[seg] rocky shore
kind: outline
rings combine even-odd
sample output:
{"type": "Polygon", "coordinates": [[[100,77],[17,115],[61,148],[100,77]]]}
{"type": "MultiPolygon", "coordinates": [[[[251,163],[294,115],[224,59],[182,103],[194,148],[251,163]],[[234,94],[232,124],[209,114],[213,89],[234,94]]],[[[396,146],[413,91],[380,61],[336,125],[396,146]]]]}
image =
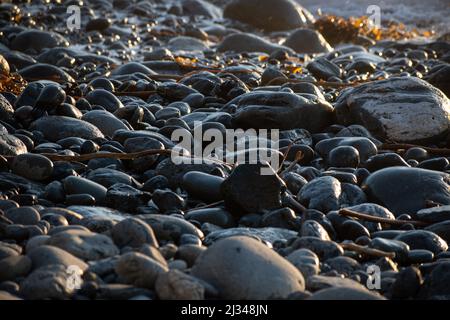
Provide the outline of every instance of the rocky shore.
{"type": "Polygon", "coordinates": [[[33,299],[130,299],[134,300],[179,299],[266,299],[319,300],[450,299],[450,34],[422,33],[429,38],[411,39],[408,31],[389,40],[387,32],[341,25],[343,20],[320,17],[301,6],[301,0],[241,0],[219,1],[193,0],[99,0],[39,1],[0,3],[0,300],[33,299]],[[196,131],[211,129],[224,135],[232,130],[246,131],[246,136],[231,141],[220,158],[202,158],[187,148],[171,153],[178,145],[173,133],[181,133],[204,151],[211,140],[196,136],[196,131]],[[252,146],[273,156],[277,163],[232,161],[253,151],[252,146]],[[260,130],[277,131],[278,138],[260,136],[260,130]]]}

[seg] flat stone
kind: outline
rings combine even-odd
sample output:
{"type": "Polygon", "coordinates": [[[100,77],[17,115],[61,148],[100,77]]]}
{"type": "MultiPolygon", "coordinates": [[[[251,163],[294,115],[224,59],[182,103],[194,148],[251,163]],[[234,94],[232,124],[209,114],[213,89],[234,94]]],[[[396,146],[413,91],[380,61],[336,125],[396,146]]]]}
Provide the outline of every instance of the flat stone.
{"type": "Polygon", "coordinates": [[[288,52],[294,52],[290,48],[273,43],[261,37],[248,33],[235,33],[225,37],[219,44],[216,51],[223,52],[231,51],[236,52],[262,52],[270,54],[271,53],[278,50],[284,50],[288,52]]]}
{"type": "Polygon", "coordinates": [[[32,129],[41,131],[48,140],[53,142],[70,137],[78,137],[90,140],[98,138],[103,138],[104,136],[98,128],[91,124],[85,121],[73,118],[62,116],[45,116],[47,117],[42,117],[32,123],[32,129]]]}
{"type": "Polygon", "coordinates": [[[12,169],[13,173],[17,174],[26,178],[33,180],[40,181],[48,179],[52,175],[53,169],[53,162],[46,157],[42,155],[29,153],[25,153],[15,157],[12,163],[12,169]]]}
{"type": "Polygon", "coordinates": [[[87,269],[88,265],[84,262],[78,258],[66,251],[57,247],[46,245],[41,245],[31,250],[27,255],[32,261],[33,271],[40,267],[54,264],[59,265],[66,267],[73,265],[77,266],[83,271],[87,269]]]}
{"type": "Polygon", "coordinates": [[[81,120],[86,121],[92,124],[98,128],[104,135],[111,137],[113,136],[115,131],[120,129],[125,130],[129,130],[128,127],[111,113],[105,110],[93,110],[86,113],[82,116],[81,120]]]}

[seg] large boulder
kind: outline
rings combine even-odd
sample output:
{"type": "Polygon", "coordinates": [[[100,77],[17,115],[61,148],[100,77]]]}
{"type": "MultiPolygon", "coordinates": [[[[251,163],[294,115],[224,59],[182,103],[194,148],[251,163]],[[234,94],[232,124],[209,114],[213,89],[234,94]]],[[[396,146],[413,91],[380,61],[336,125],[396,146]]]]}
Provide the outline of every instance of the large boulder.
{"type": "Polygon", "coordinates": [[[343,125],[358,124],[362,125],[378,138],[400,142],[419,142],[423,143],[434,142],[445,136],[450,127],[450,100],[438,89],[423,80],[413,77],[397,77],[360,85],[346,91],[337,99],[335,106],[335,111],[338,122],[343,125]]]}

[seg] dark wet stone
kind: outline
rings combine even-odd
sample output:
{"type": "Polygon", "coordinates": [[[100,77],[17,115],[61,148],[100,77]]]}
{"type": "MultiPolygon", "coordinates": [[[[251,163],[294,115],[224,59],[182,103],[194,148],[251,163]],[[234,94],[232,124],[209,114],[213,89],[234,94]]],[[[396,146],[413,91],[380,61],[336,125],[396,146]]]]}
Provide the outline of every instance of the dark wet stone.
{"type": "Polygon", "coordinates": [[[394,252],[396,255],[396,259],[403,262],[403,261],[407,261],[407,259],[409,251],[409,245],[406,243],[400,240],[389,239],[377,238],[373,238],[369,244],[370,249],[371,248],[378,249],[382,251],[389,252],[394,252]]]}
{"type": "Polygon", "coordinates": [[[278,1],[270,0],[234,0],[225,6],[223,16],[227,18],[240,21],[253,26],[267,31],[288,30],[304,26],[315,20],[310,13],[296,2],[289,0],[282,0],[278,1]]]}
{"type": "Polygon", "coordinates": [[[152,195],[152,200],[158,207],[161,212],[167,212],[180,210],[184,208],[185,204],[185,200],[177,194],[171,191],[167,190],[156,190],[152,195]]]}
{"type": "Polygon", "coordinates": [[[423,249],[428,250],[432,252],[436,255],[442,252],[447,252],[448,246],[445,240],[444,240],[436,234],[432,232],[424,230],[413,230],[400,234],[394,239],[404,242],[409,245],[411,249],[423,249]]]}
{"type": "Polygon", "coordinates": [[[334,49],[330,45],[325,39],[318,31],[310,29],[305,29],[301,28],[292,32],[283,44],[284,45],[293,49],[298,53],[304,53],[308,54],[315,53],[325,53],[330,52],[334,49]]]}
{"type": "MultiPolygon", "coordinates": [[[[165,149],[163,143],[158,140],[154,138],[148,137],[136,137],[127,139],[124,143],[125,152],[131,153],[132,152],[139,152],[147,150],[156,149],[165,149]]],[[[139,172],[143,172],[151,168],[155,163],[159,155],[151,155],[131,160],[130,167],[139,172]]]]}
{"type": "Polygon", "coordinates": [[[343,222],[339,229],[339,235],[341,239],[346,240],[354,240],[354,241],[360,237],[370,237],[370,232],[367,230],[368,229],[358,222],[354,220],[348,220],[344,222],[343,222]]]}
{"type": "Polygon", "coordinates": [[[128,130],[124,130],[120,129],[122,130],[117,130],[114,134],[112,138],[123,145],[127,139],[139,137],[146,137],[155,139],[159,141],[163,144],[165,148],[170,149],[175,146],[174,142],[171,141],[171,140],[159,133],[150,131],[142,130],[133,130],[135,131],[128,130]]]}
{"type": "Polygon", "coordinates": [[[450,262],[446,261],[437,264],[436,266],[428,276],[426,276],[423,285],[420,290],[419,294],[419,298],[424,299],[443,299],[447,300],[450,296],[450,288],[448,284],[450,281],[450,262]]]}
{"type": "Polygon", "coordinates": [[[437,158],[425,160],[421,162],[416,166],[419,168],[432,170],[439,171],[444,171],[447,167],[449,165],[449,161],[447,158],[443,157],[439,157],[437,158]]]}
{"type": "Polygon", "coordinates": [[[30,259],[26,256],[20,255],[22,256],[13,256],[0,260],[0,282],[8,281],[12,281],[20,277],[24,277],[31,271],[32,263],[30,259]]]}
{"type": "Polygon", "coordinates": [[[399,155],[395,153],[390,152],[388,153],[379,154],[371,156],[364,164],[367,170],[374,172],[381,169],[388,167],[394,167],[398,166],[409,167],[409,164],[399,155]]]}
{"type": "Polygon", "coordinates": [[[311,237],[306,237],[298,238],[291,244],[291,249],[293,250],[301,248],[306,248],[312,251],[319,256],[320,260],[325,260],[339,256],[343,255],[344,252],[341,246],[333,241],[325,240],[315,237],[311,237]]]}
{"type": "Polygon", "coordinates": [[[418,147],[414,147],[408,149],[403,156],[404,159],[407,160],[412,160],[410,159],[416,160],[419,162],[420,162],[429,158],[429,154],[428,153],[425,149],[418,147]]]}
{"type": "Polygon", "coordinates": [[[448,221],[444,221],[437,223],[433,224],[425,228],[425,230],[431,231],[439,236],[443,239],[448,243],[450,243],[450,220],[446,220],[448,221]]]}
{"type": "Polygon", "coordinates": [[[208,203],[215,202],[222,200],[222,195],[220,191],[220,187],[224,179],[220,177],[208,174],[201,172],[194,171],[190,171],[183,176],[182,181],[181,187],[188,192],[189,195],[194,198],[205,201],[208,203]]]}
{"type": "Polygon", "coordinates": [[[299,235],[301,237],[316,237],[322,240],[330,240],[330,238],[327,232],[323,226],[319,223],[317,221],[311,220],[306,220],[302,222],[301,230],[300,228],[299,235]]]}
{"type": "Polygon", "coordinates": [[[50,112],[54,108],[58,107],[65,101],[66,97],[66,93],[59,85],[49,84],[44,87],[41,91],[35,102],[34,107],[32,114],[36,117],[41,116],[46,112],[50,112]]]}
{"type": "Polygon", "coordinates": [[[108,168],[98,168],[87,173],[86,178],[90,180],[98,183],[104,186],[104,187],[108,188],[115,184],[115,183],[119,183],[128,185],[133,186],[138,186],[136,180],[131,176],[124,172],[108,168]]]}
{"type": "Polygon", "coordinates": [[[267,213],[262,216],[261,221],[261,226],[266,227],[272,227],[288,229],[295,229],[298,224],[298,220],[295,213],[292,209],[288,208],[280,208],[282,209],[277,209],[267,213]]]}
{"type": "Polygon", "coordinates": [[[182,163],[175,163],[170,159],[166,159],[162,161],[157,165],[156,170],[158,174],[166,177],[169,181],[170,187],[174,187],[181,186],[182,180],[184,175],[188,172],[193,171],[197,171],[205,173],[210,174],[219,168],[222,168],[222,166],[216,162],[212,162],[204,160],[198,159],[201,163],[192,163],[191,158],[176,158],[182,163]]]}
{"type": "Polygon", "coordinates": [[[85,98],[92,105],[99,105],[103,107],[108,111],[112,113],[116,111],[117,109],[122,108],[124,107],[121,101],[112,93],[106,90],[102,89],[95,89],[87,94],[85,98]]]}
{"type": "Polygon", "coordinates": [[[335,276],[315,275],[307,278],[306,288],[311,291],[317,291],[329,288],[342,288],[342,287],[346,288],[365,289],[363,285],[356,281],[349,278],[343,278],[335,276]]]}
{"type": "Polygon", "coordinates": [[[107,205],[120,211],[129,212],[135,212],[138,206],[146,204],[150,199],[150,194],[141,191],[129,185],[120,183],[117,183],[108,188],[105,200],[107,205]]]}
{"type": "Polygon", "coordinates": [[[153,231],[150,226],[139,219],[131,218],[127,218],[118,223],[112,228],[111,232],[112,238],[117,246],[122,247],[128,246],[136,248],[141,246],[144,244],[149,244],[155,247],[158,247],[158,243],[156,239],[153,231]]]}
{"type": "Polygon", "coordinates": [[[423,282],[422,276],[420,270],[413,266],[405,268],[398,273],[395,281],[392,285],[389,290],[391,294],[393,299],[403,299],[408,298],[415,297],[419,290],[423,282]]]}
{"type": "Polygon", "coordinates": [[[237,105],[237,108],[233,115],[232,121],[233,127],[242,128],[266,129],[273,128],[284,130],[302,128],[314,133],[319,131],[331,124],[332,108],[328,102],[322,100],[312,101],[292,93],[284,92],[280,92],[258,91],[244,94],[232,100],[224,107],[225,111],[233,105],[237,105]]]}
{"type": "Polygon", "coordinates": [[[352,146],[358,150],[361,162],[365,161],[371,156],[377,154],[377,148],[375,144],[369,139],[364,137],[336,137],[322,140],[316,144],[315,149],[324,159],[328,159],[330,153],[334,148],[342,146],[352,146]]]}
{"type": "Polygon", "coordinates": [[[18,72],[22,77],[31,81],[35,81],[36,79],[45,80],[49,80],[61,82],[68,82],[75,83],[74,78],[66,72],[63,69],[53,65],[42,63],[38,63],[29,66],[22,69],[18,72]]]}
{"type": "Polygon", "coordinates": [[[325,261],[326,265],[327,264],[334,270],[341,274],[344,274],[345,276],[349,276],[358,270],[361,270],[362,268],[359,262],[349,257],[343,256],[337,256],[339,257],[332,258],[325,261]]]}
{"type": "Polygon", "coordinates": [[[40,53],[43,49],[47,48],[62,47],[66,47],[70,44],[64,37],[57,33],[38,30],[29,29],[22,32],[17,35],[14,39],[11,44],[11,49],[25,52],[40,53]]]}
{"type": "Polygon", "coordinates": [[[450,205],[441,205],[443,206],[438,206],[419,210],[415,215],[415,217],[419,220],[432,223],[444,222],[445,221],[450,220],[450,205]]]}
{"type": "MultiPolygon", "coordinates": [[[[8,123],[12,123],[14,119],[14,110],[9,101],[1,94],[0,95],[0,119],[8,123]]],[[[1,54],[0,56],[1,58],[1,54]]]]}
{"type": "Polygon", "coordinates": [[[140,253],[134,252],[129,252],[120,256],[115,265],[115,272],[128,284],[138,287],[152,289],[159,275],[168,271],[167,266],[155,260],[140,253]]]}
{"type": "Polygon", "coordinates": [[[447,133],[450,125],[447,115],[450,111],[450,100],[440,91],[423,80],[413,77],[394,78],[369,83],[370,85],[364,84],[344,92],[336,101],[335,110],[338,122],[345,125],[352,124],[361,124],[377,137],[383,139],[400,142],[428,142],[435,141],[447,133]],[[426,113],[420,112],[425,108],[429,111],[426,113]]]}
{"type": "Polygon", "coordinates": [[[182,0],[181,4],[183,11],[183,15],[192,16],[203,16],[212,19],[217,19],[222,17],[222,10],[212,3],[202,0],[182,0]]]}
{"type": "Polygon", "coordinates": [[[327,80],[333,77],[341,78],[343,72],[341,68],[332,62],[324,58],[318,58],[309,63],[306,68],[307,68],[309,72],[311,72],[313,76],[321,80],[327,80]]]}
{"type": "Polygon", "coordinates": [[[50,299],[61,300],[68,299],[73,292],[67,285],[67,266],[59,265],[46,265],[33,271],[29,276],[25,278],[20,287],[20,295],[27,299],[33,300],[50,299]]]}
{"type": "Polygon", "coordinates": [[[424,169],[397,167],[392,167],[379,170],[368,177],[363,184],[363,188],[368,195],[369,199],[386,207],[397,216],[401,214],[414,212],[427,207],[427,201],[431,200],[444,205],[450,204],[450,193],[448,185],[449,178],[447,174],[424,169]],[[397,200],[402,198],[402,202],[397,200]]]}
{"type": "MultiPolygon", "coordinates": [[[[155,73],[154,71],[142,64],[137,62],[129,62],[125,64],[124,64],[113,70],[111,74],[112,76],[116,76],[127,75],[135,73],[141,73],[145,75],[154,75],[155,73]]],[[[92,102],[90,101],[92,105],[93,103],[92,102]]],[[[109,109],[106,110],[110,111],[109,109]]]]}
{"type": "Polygon", "coordinates": [[[39,212],[35,209],[33,207],[29,207],[23,206],[24,207],[14,208],[8,209],[5,213],[5,217],[12,221],[12,222],[16,224],[29,225],[37,225],[41,218],[39,212]]]}
{"type": "Polygon", "coordinates": [[[80,177],[71,176],[63,179],[64,189],[67,194],[89,194],[94,197],[98,204],[104,203],[107,191],[107,189],[101,185],[93,181],[80,177]]]}
{"type": "Polygon", "coordinates": [[[85,261],[99,260],[119,254],[119,249],[114,244],[110,237],[105,235],[82,230],[66,230],[51,235],[51,237],[47,242],[48,245],[60,248],[85,261]]]}
{"type": "Polygon", "coordinates": [[[336,167],[347,167],[356,168],[359,164],[360,159],[359,158],[359,150],[351,146],[340,146],[331,150],[328,156],[328,162],[329,166],[336,167]]]}
{"type": "Polygon", "coordinates": [[[291,264],[266,246],[259,242],[248,237],[237,236],[218,241],[207,249],[196,262],[192,270],[193,275],[213,285],[219,290],[221,298],[254,299],[285,298],[292,292],[304,290],[304,279],[301,273],[291,264]],[[269,278],[272,280],[270,284],[262,280],[269,278]],[[217,268],[225,272],[216,273],[217,268]]]}
{"type": "Polygon", "coordinates": [[[74,256],[70,253],[62,249],[58,248],[54,246],[45,245],[41,245],[33,249],[26,254],[32,261],[33,270],[46,266],[54,264],[61,265],[65,268],[71,265],[78,266],[82,270],[87,269],[87,264],[80,259],[74,256]]]}
{"type": "Polygon", "coordinates": [[[448,64],[442,64],[437,66],[430,70],[430,71],[425,78],[428,82],[439,89],[449,97],[450,95],[450,83],[449,79],[450,69],[450,65],[448,64]]]}
{"type": "Polygon", "coordinates": [[[208,49],[208,46],[202,41],[196,38],[191,37],[187,36],[177,36],[179,37],[174,37],[169,40],[167,45],[170,50],[175,52],[180,50],[185,51],[203,51],[208,49]]]}
{"type": "Polygon", "coordinates": [[[138,218],[149,224],[152,228],[158,240],[167,240],[178,241],[182,234],[190,234],[198,236],[201,240],[203,238],[203,234],[201,230],[200,230],[191,223],[181,218],[173,216],[156,214],[149,214],[147,215],[139,215],[135,217],[138,218]]]}
{"type": "Polygon", "coordinates": [[[86,24],[86,30],[87,32],[92,31],[102,31],[106,29],[111,26],[111,22],[109,19],[103,18],[95,18],[95,19],[88,20],[90,21],[86,24]]]}
{"type": "Polygon", "coordinates": [[[94,110],[86,113],[81,117],[82,120],[90,123],[97,127],[104,135],[111,137],[113,136],[115,131],[120,129],[125,130],[129,130],[128,127],[111,113],[105,110],[94,110]]]}
{"type": "Polygon", "coordinates": [[[359,188],[346,183],[341,184],[336,178],[329,176],[323,176],[314,179],[309,182],[302,188],[298,194],[298,200],[309,208],[327,212],[340,209],[341,206],[350,206],[365,202],[365,196],[359,188]]]}
{"type": "Polygon", "coordinates": [[[16,156],[14,159],[11,166],[13,173],[17,174],[26,178],[33,180],[40,181],[48,179],[52,175],[53,169],[53,163],[47,157],[37,154],[26,153],[16,156]]]}
{"type": "Polygon", "coordinates": [[[171,101],[180,101],[187,97],[189,95],[194,93],[198,93],[198,91],[190,87],[180,83],[169,82],[165,82],[158,85],[157,89],[157,93],[164,97],[165,98],[171,101]]]}
{"type": "Polygon", "coordinates": [[[201,223],[210,223],[220,227],[227,228],[233,227],[235,223],[234,219],[230,213],[224,209],[220,208],[206,208],[202,209],[194,209],[185,214],[186,220],[193,220],[197,221],[201,223]]]}
{"type": "Polygon", "coordinates": [[[49,141],[57,141],[65,138],[74,136],[90,140],[104,137],[100,130],[93,125],[85,121],[77,119],[61,116],[49,116],[45,117],[42,117],[31,124],[33,129],[41,131],[44,135],[49,141]]]}
{"type": "Polygon", "coordinates": [[[0,126],[0,153],[1,155],[10,156],[14,156],[26,153],[27,152],[27,148],[25,144],[18,138],[12,135],[8,134],[6,130],[2,130],[2,126],[0,126]]]}
{"type": "Polygon", "coordinates": [[[270,166],[266,166],[259,164],[241,164],[235,168],[229,177],[222,182],[221,191],[226,206],[234,216],[241,216],[246,212],[259,212],[280,207],[281,203],[281,194],[285,187],[284,183],[277,174],[262,174],[262,170],[273,170],[270,166]]]}
{"type": "Polygon", "coordinates": [[[413,264],[419,264],[432,262],[434,259],[434,255],[432,251],[421,249],[417,249],[415,250],[410,250],[408,253],[408,263],[413,264]]]}
{"type": "Polygon", "coordinates": [[[232,51],[235,52],[262,52],[270,54],[276,51],[283,50],[288,52],[292,52],[291,48],[286,47],[270,42],[265,39],[249,33],[235,33],[225,37],[219,45],[218,44],[217,50],[220,52],[232,51]]]}

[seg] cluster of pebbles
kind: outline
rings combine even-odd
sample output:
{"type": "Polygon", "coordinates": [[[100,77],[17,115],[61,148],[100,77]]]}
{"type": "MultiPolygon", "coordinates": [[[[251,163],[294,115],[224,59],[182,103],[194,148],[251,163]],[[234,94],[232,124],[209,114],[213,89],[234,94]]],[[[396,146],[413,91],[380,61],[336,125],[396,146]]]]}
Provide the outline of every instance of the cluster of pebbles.
{"type": "Polygon", "coordinates": [[[5,89],[12,74],[20,75],[27,83],[20,91],[1,89],[0,104],[0,299],[450,299],[450,161],[450,100],[450,43],[440,40],[392,42],[360,38],[357,43],[333,46],[311,27],[315,17],[293,0],[238,0],[209,2],[205,0],[108,0],[33,1],[0,4],[0,86],[5,89]],[[272,150],[285,162],[270,175],[260,175],[260,169],[269,165],[210,161],[176,164],[167,152],[177,144],[170,138],[177,128],[193,135],[194,126],[219,129],[279,129],[279,150],[272,150]],[[80,29],[68,30],[69,5],[80,6],[80,29]],[[164,150],[133,159],[126,155],[147,150],[164,150]],[[369,270],[380,270],[375,279],[369,270]]]}

